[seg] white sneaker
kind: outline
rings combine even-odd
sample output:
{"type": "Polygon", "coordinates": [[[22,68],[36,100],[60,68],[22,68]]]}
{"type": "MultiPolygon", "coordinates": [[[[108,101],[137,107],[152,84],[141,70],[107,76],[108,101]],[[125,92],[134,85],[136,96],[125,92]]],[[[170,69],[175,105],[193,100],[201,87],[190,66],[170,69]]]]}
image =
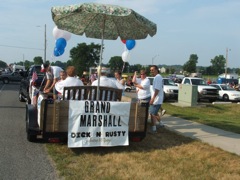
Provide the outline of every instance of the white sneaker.
{"type": "Polygon", "coordinates": [[[166,113],[166,110],[164,108],[161,113],[161,117],[162,116],[166,113]]]}
{"type": "Polygon", "coordinates": [[[157,126],[157,128],[161,128],[165,126],[163,122],[161,120],[157,126]]]}

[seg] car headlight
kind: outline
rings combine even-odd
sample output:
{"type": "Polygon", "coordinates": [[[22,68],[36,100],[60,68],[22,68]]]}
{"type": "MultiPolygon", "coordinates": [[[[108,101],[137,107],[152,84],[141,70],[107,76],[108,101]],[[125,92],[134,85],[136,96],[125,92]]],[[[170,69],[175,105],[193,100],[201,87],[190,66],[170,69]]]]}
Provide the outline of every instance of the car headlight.
{"type": "Polygon", "coordinates": [[[173,93],[173,90],[172,89],[168,89],[167,92],[169,93],[173,93]]]}
{"type": "Polygon", "coordinates": [[[202,90],[201,93],[202,94],[207,94],[207,91],[206,90],[202,90]]]}

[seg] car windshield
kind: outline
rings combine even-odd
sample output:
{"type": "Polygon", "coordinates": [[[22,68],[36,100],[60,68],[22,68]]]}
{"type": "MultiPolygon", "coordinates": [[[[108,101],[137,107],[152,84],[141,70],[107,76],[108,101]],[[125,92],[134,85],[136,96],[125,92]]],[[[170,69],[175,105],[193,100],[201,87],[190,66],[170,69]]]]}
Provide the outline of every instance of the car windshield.
{"type": "Polygon", "coordinates": [[[192,79],[192,84],[195,85],[207,85],[205,81],[202,79],[192,79]]]}
{"type": "Polygon", "coordinates": [[[163,79],[164,85],[169,85],[176,86],[174,82],[175,81],[173,81],[170,79],[163,79]]]}
{"type": "Polygon", "coordinates": [[[227,85],[221,85],[222,90],[235,90],[235,89],[227,85]]]}

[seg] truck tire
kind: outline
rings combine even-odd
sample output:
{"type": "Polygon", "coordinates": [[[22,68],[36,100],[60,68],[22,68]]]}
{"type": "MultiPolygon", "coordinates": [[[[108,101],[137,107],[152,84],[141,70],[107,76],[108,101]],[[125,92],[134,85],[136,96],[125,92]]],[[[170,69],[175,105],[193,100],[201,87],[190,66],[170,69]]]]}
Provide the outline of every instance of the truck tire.
{"type": "Polygon", "coordinates": [[[215,99],[209,99],[210,104],[211,103],[217,100],[215,99]]]}
{"type": "Polygon", "coordinates": [[[166,102],[167,99],[166,94],[164,91],[163,101],[166,102]]]}
{"type": "Polygon", "coordinates": [[[223,97],[223,101],[229,101],[229,96],[226,94],[224,94],[223,97]]]}
{"type": "Polygon", "coordinates": [[[3,78],[3,82],[4,84],[8,84],[9,83],[9,79],[7,78],[3,78]]]}

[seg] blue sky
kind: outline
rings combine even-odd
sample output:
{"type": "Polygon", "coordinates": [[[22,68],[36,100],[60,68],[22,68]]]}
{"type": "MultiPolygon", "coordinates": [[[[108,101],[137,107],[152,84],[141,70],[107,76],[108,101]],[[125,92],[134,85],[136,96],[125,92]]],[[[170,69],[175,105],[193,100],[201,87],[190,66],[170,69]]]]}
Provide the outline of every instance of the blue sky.
{"type": "MultiPolygon", "coordinates": [[[[219,55],[226,55],[226,48],[231,49],[228,53],[228,67],[240,68],[240,25],[239,21],[240,15],[240,0],[99,0],[95,1],[81,0],[40,0],[36,1],[30,0],[1,0],[0,11],[0,60],[10,63],[21,61],[25,59],[32,61],[35,56],[43,56],[44,40],[44,23],[47,27],[47,59],[51,61],[67,61],[69,58],[69,50],[78,44],[84,42],[88,44],[92,42],[100,44],[101,40],[97,39],[87,38],[83,36],[72,35],[71,39],[67,42],[67,46],[63,55],[59,57],[53,57],[53,51],[55,44],[55,40],[52,34],[52,31],[55,25],[51,16],[51,7],[89,2],[94,2],[119,5],[131,8],[140,14],[157,24],[157,34],[152,37],[148,36],[145,40],[136,40],[136,46],[130,52],[129,64],[151,64],[153,59],[154,64],[160,64],[173,65],[177,64],[182,65],[189,60],[190,54],[197,54],[199,58],[197,66],[207,66],[211,65],[210,60],[219,55]]],[[[124,51],[124,44],[119,39],[115,40],[104,40],[105,49],[103,55],[103,62],[107,63],[112,56],[121,56],[124,51]]]]}

